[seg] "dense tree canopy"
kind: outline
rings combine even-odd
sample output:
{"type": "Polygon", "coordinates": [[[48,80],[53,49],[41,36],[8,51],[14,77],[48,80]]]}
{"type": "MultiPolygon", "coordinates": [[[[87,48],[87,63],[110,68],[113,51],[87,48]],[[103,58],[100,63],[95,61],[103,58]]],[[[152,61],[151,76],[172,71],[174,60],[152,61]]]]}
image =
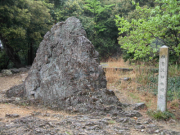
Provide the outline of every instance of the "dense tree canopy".
{"type": "Polygon", "coordinates": [[[48,8],[41,2],[43,1],[23,0],[9,0],[3,1],[5,0],[0,0],[0,39],[2,42],[5,52],[9,59],[13,62],[14,66],[19,67],[23,65],[22,61],[28,61],[28,63],[23,63],[26,64],[31,64],[32,62],[33,56],[33,51],[32,49],[42,40],[42,36],[46,33],[49,28],[50,24],[50,16],[48,8]]]}
{"type": "Polygon", "coordinates": [[[111,56],[120,55],[123,49],[123,56],[127,56],[126,58],[138,59],[147,57],[152,59],[158,55],[158,49],[160,45],[166,44],[170,49],[172,59],[178,60],[180,51],[180,23],[180,11],[179,0],[135,0],[134,5],[132,0],[0,0],[0,39],[2,42],[4,49],[0,51],[0,69],[14,66],[18,67],[32,64],[38,46],[41,41],[43,36],[50,28],[53,24],[61,21],[65,21],[68,17],[74,16],[81,20],[83,26],[87,33],[88,38],[93,44],[99,53],[101,58],[105,59],[111,56]]]}
{"type": "Polygon", "coordinates": [[[137,2],[136,7],[136,13],[138,14],[138,18],[125,19],[124,17],[116,16],[116,24],[118,27],[119,33],[120,35],[118,40],[122,48],[128,51],[128,53],[131,53],[135,59],[141,58],[149,56],[150,59],[158,55],[159,46],[166,45],[169,47],[171,56],[176,56],[179,58],[180,50],[180,1],[176,0],[156,0],[157,6],[156,4],[155,8],[150,8],[146,6],[142,7],[141,8],[137,2]],[[122,34],[126,34],[123,37],[122,34]]]}
{"type": "Polygon", "coordinates": [[[57,14],[57,20],[59,21],[63,21],[69,17],[74,16],[80,19],[87,33],[88,38],[91,40],[96,49],[100,52],[100,56],[104,58],[109,56],[116,52],[119,47],[117,43],[117,41],[118,31],[114,20],[115,18],[113,13],[114,7],[116,5],[112,4],[106,5],[101,3],[99,0],[72,0],[67,0],[61,8],[57,14]]]}

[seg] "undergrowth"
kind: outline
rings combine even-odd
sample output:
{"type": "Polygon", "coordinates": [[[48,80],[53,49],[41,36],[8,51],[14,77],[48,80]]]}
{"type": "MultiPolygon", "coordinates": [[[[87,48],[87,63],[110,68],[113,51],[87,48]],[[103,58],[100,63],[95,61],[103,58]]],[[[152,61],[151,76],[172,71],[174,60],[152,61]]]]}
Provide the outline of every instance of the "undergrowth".
{"type": "Polygon", "coordinates": [[[159,120],[167,120],[171,118],[175,118],[174,114],[168,111],[163,112],[159,111],[154,111],[151,110],[147,111],[147,114],[154,118],[154,119],[159,120]]]}
{"type": "MultiPolygon", "coordinates": [[[[171,101],[179,98],[180,100],[180,76],[176,76],[174,77],[168,77],[168,83],[167,98],[168,101],[171,101]]],[[[158,93],[158,76],[151,76],[147,77],[141,78],[142,80],[146,80],[146,82],[143,86],[138,88],[139,91],[143,91],[151,93],[155,95],[159,94],[158,93]]],[[[143,81],[139,81],[139,78],[137,82],[140,83],[143,81]]]]}
{"type": "MultiPolygon", "coordinates": [[[[125,93],[136,100],[140,101],[145,102],[147,106],[151,109],[156,110],[157,108],[157,104],[158,84],[158,63],[154,63],[150,65],[157,65],[155,66],[150,66],[145,64],[147,63],[138,62],[138,64],[134,63],[130,65],[129,66],[127,62],[124,62],[122,58],[118,58],[120,59],[110,59],[107,63],[109,68],[118,67],[132,68],[134,70],[129,72],[124,72],[112,69],[104,71],[106,72],[106,77],[109,86],[115,86],[120,89],[118,90],[125,93]],[[124,81],[123,78],[131,78],[127,81],[124,81]]],[[[173,106],[173,107],[177,108],[179,106],[180,96],[180,67],[177,65],[170,65],[168,71],[168,84],[167,99],[169,108],[173,106]]]]}

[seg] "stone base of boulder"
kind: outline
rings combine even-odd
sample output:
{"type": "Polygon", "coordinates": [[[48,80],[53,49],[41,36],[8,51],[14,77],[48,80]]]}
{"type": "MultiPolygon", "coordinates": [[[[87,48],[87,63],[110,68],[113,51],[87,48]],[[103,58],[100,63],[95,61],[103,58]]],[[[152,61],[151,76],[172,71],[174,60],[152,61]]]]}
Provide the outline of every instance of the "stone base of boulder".
{"type": "Polygon", "coordinates": [[[23,92],[24,87],[23,84],[21,84],[13,87],[6,92],[7,98],[11,98],[15,99],[11,103],[17,104],[38,105],[42,105],[48,108],[55,110],[63,110],[67,112],[68,113],[89,114],[98,115],[109,115],[113,116],[130,117],[138,117],[142,116],[139,112],[135,111],[124,111],[123,109],[124,105],[123,104],[119,102],[118,98],[115,96],[114,92],[105,88],[97,91],[91,92],[80,92],[75,95],[71,97],[66,98],[62,100],[54,100],[54,104],[49,104],[53,102],[52,101],[42,102],[41,100],[35,99],[29,99],[23,98],[24,93],[23,92]],[[13,97],[20,97],[18,101],[13,97]]]}
{"type": "Polygon", "coordinates": [[[6,95],[8,98],[15,97],[23,97],[24,93],[24,84],[19,84],[21,85],[17,85],[13,87],[12,87],[8,90],[6,91],[6,95]]]}

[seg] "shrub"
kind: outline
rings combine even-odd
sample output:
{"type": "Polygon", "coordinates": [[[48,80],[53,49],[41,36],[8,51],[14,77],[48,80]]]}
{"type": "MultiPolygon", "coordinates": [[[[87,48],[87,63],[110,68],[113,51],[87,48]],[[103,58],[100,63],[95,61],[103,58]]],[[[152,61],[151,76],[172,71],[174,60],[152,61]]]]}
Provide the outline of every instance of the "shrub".
{"type": "Polygon", "coordinates": [[[153,111],[151,110],[146,113],[155,119],[158,120],[168,120],[170,118],[174,118],[174,114],[168,111],[163,112],[159,111],[153,111]]]}

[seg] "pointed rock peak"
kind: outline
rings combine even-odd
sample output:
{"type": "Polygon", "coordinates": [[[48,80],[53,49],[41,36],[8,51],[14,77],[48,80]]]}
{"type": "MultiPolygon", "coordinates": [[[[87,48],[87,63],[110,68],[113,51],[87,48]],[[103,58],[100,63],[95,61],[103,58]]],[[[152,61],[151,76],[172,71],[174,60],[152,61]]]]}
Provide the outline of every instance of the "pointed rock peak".
{"type": "Polygon", "coordinates": [[[24,88],[19,87],[24,90],[24,95],[28,100],[33,101],[37,101],[42,104],[46,105],[52,108],[67,110],[71,112],[77,112],[86,113],[95,112],[104,114],[110,113],[110,112],[116,115],[120,114],[121,108],[121,104],[118,99],[115,95],[113,91],[106,89],[106,81],[105,74],[100,64],[98,59],[99,53],[95,49],[93,45],[86,37],[86,33],[78,19],[74,17],[70,17],[64,22],[60,22],[52,27],[51,31],[47,32],[37,51],[33,64],[23,85],[24,88]]]}

